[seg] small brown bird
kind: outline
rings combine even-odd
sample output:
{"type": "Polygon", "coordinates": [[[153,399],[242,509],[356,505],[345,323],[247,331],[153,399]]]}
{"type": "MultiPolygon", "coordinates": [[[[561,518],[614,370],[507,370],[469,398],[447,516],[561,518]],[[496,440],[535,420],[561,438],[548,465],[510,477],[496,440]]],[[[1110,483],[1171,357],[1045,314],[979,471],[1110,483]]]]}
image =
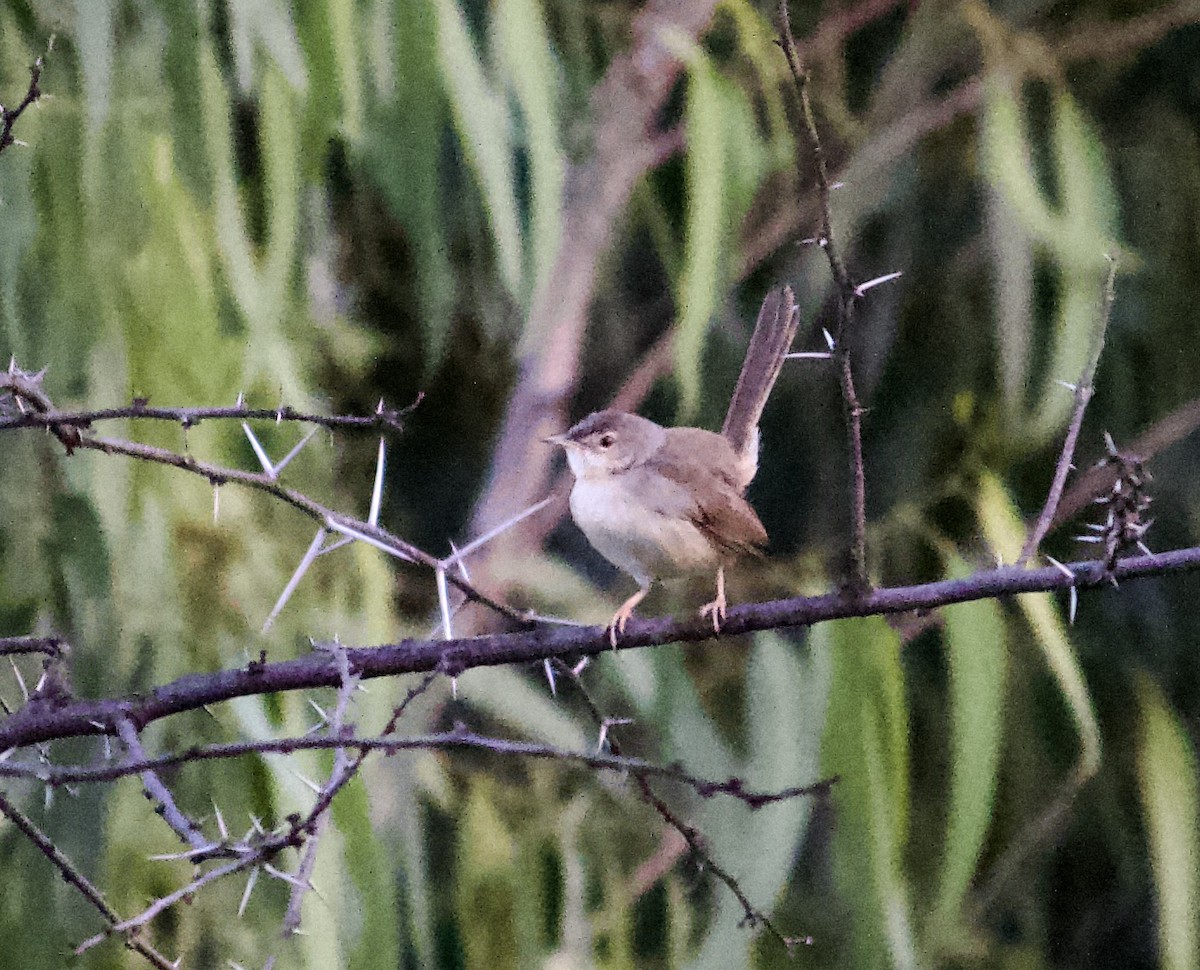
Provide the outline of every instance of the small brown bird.
{"type": "Polygon", "coordinates": [[[743,494],[757,471],[759,418],[795,333],[796,319],[791,290],[770,293],[763,306],[721,434],[691,427],[665,428],[641,416],[611,409],[593,413],[564,433],[545,440],[563,447],[575,479],[570,498],[572,517],[599,553],[636,580],[640,589],[620,606],[608,627],[612,645],[654,582],[716,570],[716,598],[701,608],[701,616],[710,616],[716,633],[726,615],[724,566],[744,554],[759,555],[768,538],[764,527],[743,494]]]}

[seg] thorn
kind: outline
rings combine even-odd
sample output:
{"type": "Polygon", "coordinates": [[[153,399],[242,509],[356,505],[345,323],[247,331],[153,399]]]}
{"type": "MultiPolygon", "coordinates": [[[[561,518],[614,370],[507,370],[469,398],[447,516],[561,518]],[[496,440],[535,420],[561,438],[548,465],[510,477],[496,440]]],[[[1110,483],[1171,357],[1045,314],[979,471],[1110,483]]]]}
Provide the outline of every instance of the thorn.
{"type": "Polygon", "coordinates": [[[800,240],[800,245],[805,246],[818,245],[822,243],[819,237],[808,237],[800,240]]]}
{"type": "Polygon", "coordinates": [[[445,570],[440,564],[435,571],[435,577],[442,619],[444,639],[449,640],[454,639],[452,630],[445,570]]]}
{"type": "Polygon", "coordinates": [[[1053,566],[1070,580],[1073,582],[1075,580],[1075,576],[1068,567],[1056,559],[1048,555],[1044,556],[1053,566]]]}
{"type": "Polygon", "coordinates": [[[831,354],[828,352],[795,352],[785,355],[785,359],[802,359],[825,360],[831,359],[831,354]]]}
{"type": "Polygon", "coordinates": [[[285,467],[304,447],[313,436],[318,432],[319,428],[314,427],[295,445],[275,467],[274,471],[277,476],[285,467]]]}
{"type": "Polygon", "coordinates": [[[244,393],[245,392],[239,391],[234,406],[237,409],[243,409],[246,407],[244,393]]]}
{"type": "Polygon", "coordinates": [[[247,880],[246,886],[239,905],[237,912],[239,919],[243,916],[248,904],[250,897],[258,878],[260,870],[258,866],[252,868],[247,880]]]}
{"type": "Polygon", "coordinates": [[[836,346],[834,338],[828,329],[823,328],[822,331],[830,352],[834,351],[836,346]]]}
{"type": "Polygon", "coordinates": [[[1083,543],[1100,543],[1104,541],[1104,537],[1099,535],[1080,535],[1075,537],[1075,541],[1083,543]]]}
{"type": "Polygon", "coordinates": [[[455,561],[459,567],[459,571],[463,579],[467,582],[471,581],[470,576],[462,557],[462,553],[453,541],[449,541],[452,552],[451,560],[455,561]]]}
{"type": "Polygon", "coordinates": [[[583,670],[590,664],[590,657],[584,656],[571,668],[571,672],[574,678],[578,679],[583,670]]]}
{"type": "Polygon", "coordinates": [[[857,297],[861,297],[872,288],[897,279],[904,274],[898,271],[897,272],[889,273],[865,282],[855,287],[854,292],[857,297]]]}
{"type": "Polygon", "coordinates": [[[548,681],[552,696],[557,697],[555,677],[552,662],[549,657],[543,660],[545,674],[548,681]]]}
{"type": "Polygon", "coordinates": [[[262,868],[270,875],[295,887],[306,891],[314,889],[311,882],[300,879],[294,875],[283,871],[265,862],[262,868]]]}
{"type": "Polygon", "coordinates": [[[29,699],[29,692],[25,681],[12,656],[10,654],[9,662],[22,694],[24,702],[28,703],[29,699]]]}
{"type": "Polygon", "coordinates": [[[218,485],[214,484],[213,487],[213,523],[216,524],[219,518],[220,505],[219,498],[220,494],[218,485]]]}
{"type": "Polygon", "coordinates": [[[452,698],[457,701],[458,693],[458,680],[457,676],[451,677],[452,698]]]}
{"type": "Polygon", "coordinates": [[[835,191],[845,187],[845,182],[840,181],[829,184],[829,188],[831,191],[835,191]]]}
{"type": "Polygon", "coordinates": [[[1078,388],[1076,384],[1061,380],[1055,379],[1053,382],[1065,388],[1073,393],[1077,392],[1078,388]]]}
{"type": "Polygon", "coordinates": [[[1077,614],[1078,602],[1078,589],[1074,586],[1069,587],[1068,603],[1069,625],[1074,625],[1077,614]]]}
{"type": "Polygon", "coordinates": [[[1139,540],[1136,544],[1138,549],[1146,556],[1153,556],[1154,554],[1152,551],[1143,541],[1139,540]]]}
{"type": "Polygon", "coordinates": [[[633,724],[632,718],[605,718],[601,724],[597,748],[598,753],[603,750],[605,744],[607,739],[609,728],[619,726],[633,724]]]}
{"type": "Polygon", "coordinates": [[[377,526],[380,511],[383,485],[385,473],[386,441],[381,435],[379,443],[376,472],[372,488],[372,494],[368,518],[368,522],[372,527],[377,526]]]}
{"type": "Polygon", "coordinates": [[[262,467],[264,472],[271,481],[276,480],[276,471],[258,440],[247,423],[243,422],[242,425],[243,430],[251,445],[262,467]]]}

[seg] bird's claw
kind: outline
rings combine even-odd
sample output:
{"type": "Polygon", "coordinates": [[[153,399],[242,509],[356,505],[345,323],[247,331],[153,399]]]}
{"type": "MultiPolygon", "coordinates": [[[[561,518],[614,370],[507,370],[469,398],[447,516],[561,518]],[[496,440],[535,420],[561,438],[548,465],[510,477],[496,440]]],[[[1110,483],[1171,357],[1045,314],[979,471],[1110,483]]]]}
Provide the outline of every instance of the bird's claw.
{"type": "Polygon", "coordinates": [[[726,601],[723,595],[719,595],[717,598],[701,607],[698,614],[703,618],[711,615],[714,633],[719,634],[721,626],[726,617],[726,601]]]}

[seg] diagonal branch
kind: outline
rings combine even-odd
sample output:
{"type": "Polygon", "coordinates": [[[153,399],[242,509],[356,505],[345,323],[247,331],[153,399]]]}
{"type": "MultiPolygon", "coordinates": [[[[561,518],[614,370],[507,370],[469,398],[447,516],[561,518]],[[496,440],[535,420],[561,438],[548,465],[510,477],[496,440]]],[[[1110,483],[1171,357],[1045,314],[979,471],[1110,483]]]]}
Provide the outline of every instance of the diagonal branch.
{"type": "Polygon", "coordinates": [[[40,80],[44,65],[43,58],[39,56],[30,69],[30,81],[26,92],[21,102],[14,108],[9,109],[0,107],[0,153],[17,142],[12,133],[14,126],[26,109],[41,98],[40,80]]]}
{"type": "Polygon", "coordinates": [[[1109,256],[1110,263],[1104,293],[1100,320],[1093,336],[1093,343],[1082,373],[1074,388],[1074,407],[1050,489],[1040,515],[1030,531],[1017,565],[1025,565],[1035,557],[1039,546],[1054,521],[1069,473],[1073,467],[1074,454],[1086,410],[1094,392],[1094,378],[1104,346],[1115,293],[1116,257],[1109,256]]]}
{"type": "MultiPolygon", "coordinates": [[[[117,932],[122,922],[118,914],[108,905],[99,889],[92,884],[37,826],[34,822],[18,809],[4,794],[0,792],[0,811],[50,862],[59,872],[65,882],[73,887],[101,914],[108,926],[108,932],[117,932]]],[[[126,936],[124,941],[126,946],[138,953],[159,970],[174,970],[176,964],[168,960],[148,944],[132,936],[126,936]]],[[[97,939],[104,939],[104,933],[97,939]]]]}

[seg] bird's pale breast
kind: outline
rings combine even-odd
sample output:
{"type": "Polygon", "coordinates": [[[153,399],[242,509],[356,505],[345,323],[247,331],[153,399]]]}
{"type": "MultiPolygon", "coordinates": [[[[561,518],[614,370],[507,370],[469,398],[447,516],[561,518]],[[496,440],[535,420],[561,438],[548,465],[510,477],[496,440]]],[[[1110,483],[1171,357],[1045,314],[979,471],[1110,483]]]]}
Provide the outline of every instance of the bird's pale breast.
{"type": "Polygon", "coordinates": [[[711,543],[689,517],[663,512],[664,497],[672,504],[684,504],[688,497],[681,492],[678,496],[651,495],[652,502],[645,501],[623,474],[599,479],[576,479],[570,498],[572,516],[593,546],[608,560],[644,585],[654,580],[685,576],[715,568],[720,558],[711,543]]]}

